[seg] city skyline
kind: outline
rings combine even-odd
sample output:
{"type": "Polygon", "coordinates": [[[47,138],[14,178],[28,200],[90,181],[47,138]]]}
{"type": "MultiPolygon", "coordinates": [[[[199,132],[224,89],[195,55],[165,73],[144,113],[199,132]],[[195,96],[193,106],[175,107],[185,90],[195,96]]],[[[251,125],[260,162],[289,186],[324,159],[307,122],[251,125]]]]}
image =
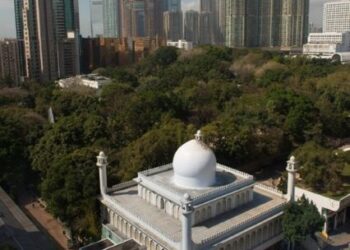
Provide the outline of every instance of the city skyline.
{"type": "MultiPolygon", "coordinates": [[[[15,38],[16,34],[15,26],[14,7],[13,0],[2,0],[0,7],[0,23],[7,23],[7,25],[2,25],[0,28],[0,38],[15,38]]],[[[90,19],[89,0],[79,0],[80,18],[80,28],[82,36],[90,36],[90,30],[91,32],[90,23],[90,19]]],[[[310,0],[311,5],[310,10],[310,23],[313,23],[320,27],[322,26],[322,12],[323,4],[327,0],[310,0]]],[[[198,10],[198,0],[183,0],[183,9],[187,10],[192,9],[198,10]]]]}

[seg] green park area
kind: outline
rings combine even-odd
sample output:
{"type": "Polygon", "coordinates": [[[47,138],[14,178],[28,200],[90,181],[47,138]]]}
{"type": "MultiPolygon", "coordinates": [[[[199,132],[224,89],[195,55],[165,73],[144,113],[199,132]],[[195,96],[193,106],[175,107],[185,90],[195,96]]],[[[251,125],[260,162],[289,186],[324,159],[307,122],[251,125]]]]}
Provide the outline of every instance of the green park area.
{"type": "MultiPolygon", "coordinates": [[[[94,71],[112,79],[112,83],[104,87],[99,94],[88,88],[60,89],[53,83],[26,82],[20,87],[14,87],[8,79],[0,80],[0,144],[6,147],[0,147],[0,183],[14,198],[25,186],[34,190],[46,201],[48,210],[56,217],[65,222],[72,232],[73,239],[85,242],[100,238],[99,206],[96,197],[98,190],[98,177],[95,156],[103,149],[108,157],[108,184],[112,185],[135,178],[137,172],[171,162],[175,151],[181,144],[193,137],[196,130],[201,128],[205,140],[215,152],[218,162],[230,166],[254,166],[254,171],[286,161],[291,154],[295,155],[300,165],[300,176],[307,186],[318,192],[334,195],[349,193],[350,166],[349,154],[335,150],[343,145],[350,136],[350,66],[323,60],[312,60],[301,57],[292,58],[276,52],[244,49],[240,50],[214,46],[202,46],[188,52],[164,46],[132,66],[98,69],[94,71]],[[49,123],[47,113],[51,106],[55,117],[55,123],[49,123]]],[[[241,169],[248,172],[252,169],[241,169]]]]}

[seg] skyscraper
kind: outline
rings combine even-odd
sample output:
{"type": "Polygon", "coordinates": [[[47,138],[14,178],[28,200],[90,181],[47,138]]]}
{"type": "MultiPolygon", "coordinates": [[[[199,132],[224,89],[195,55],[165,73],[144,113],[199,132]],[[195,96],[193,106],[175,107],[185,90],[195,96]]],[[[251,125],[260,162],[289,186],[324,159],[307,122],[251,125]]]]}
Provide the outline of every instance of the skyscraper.
{"type": "Polygon", "coordinates": [[[217,0],[216,3],[216,12],[217,12],[216,16],[217,24],[218,28],[216,32],[216,43],[222,45],[225,43],[226,25],[226,0],[217,0]]]}
{"type": "MultiPolygon", "coordinates": [[[[80,66],[79,59],[79,25],[78,0],[16,0],[15,5],[17,35],[20,41],[23,39],[24,76],[28,79],[34,79],[41,82],[56,80],[58,78],[78,74],[80,66]]],[[[19,52],[21,55],[21,48],[19,52]]]]}
{"type": "Polygon", "coordinates": [[[120,0],[103,0],[103,33],[104,37],[115,38],[120,36],[121,34],[121,25],[120,0]]]}
{"type": "Polygon", "coordinates": [[[103,7],[102,0],[90,0],[90,20],[91,36],[93,37],[97,37],[103,35],[103,7]]]}
{"type": "Polygon", "coordinates": [[[224,43],[226,20],[226,0],[200,0],[200,13],[204,13],[200,16],[201,20],[202,30],[206,30],[207,33],[209,32],[210,34],[204,34],[201,36],[209,36],[210,43],[218,44],[222,44],[224,43]],[[206,22],[209,20],[210,24],[206,22]],[[209,27],[212,30],[208,30],[209,27]]]}
{"type": "Polygon", "coordinates": [[[324,4],[323,17],[323,32],[345,32],[350,31],[350,0],[344,0],[342,1],[336,1],[328,2],[324,4]]]}
{"type": "MultiPolygon", "coordinates": [[[[147,0],[149,1],[153,1],[153,19],[151,23],[153,23],[153,29],[154,31],[153,36],[164,37],[164,30],[163,15],[166,10],[166,1],[162,0],[147,0]]],[[[151,15],[150,7],[148,7],[148,14],[150,20],[152,16],[151,15]]]]}
{"type": "Polygon", "coordinates": [[[184,38],[186,41],[190,41],[195,45],[199,43],[199,14],[198,12],[193,10],[190,10],[185,12],[184,25],[184,38]]]}
{"type": "Polygon", "coordinates": [[[282,0],[282,12],[281,19],[282,17],[281,28],[281,48],[284,50],[289,50],[293,48],[302,48],[303,44],[307,42],[308,31],[309,19],[309,0],[282,0]]]}
{"type": "Polygon", "coordinates": [[[202,44],[213,44],[214,42],[214,28],[215,23],[214,20],[214,16],[212,12],[211,12],[204,11],[199,13],[199,43],[202,44]]]}
{"type": "Polygon", "coordinates": [[[148,32],[147,33],[146,26],[146,11],[145,6],[146,8],[145,0],[122,0],[121,14],[122,18],[122,31],[123,37],[139,37],[146,36],[148,32]]]}
{"type": "Polygon", "coordinates": [[[53,15],[55,35],[56,47],[57,53],[58,75],[59,78],[62,78],[79,74],[80,72],[80,65],[79,54],[80,50],[79,45],[79,36],[80,32],[78,4],[78,0],[52,0],[53,4],[53,15]]]}
{"type": "Polygon", "coordinates": [[[227,17],[226,28],[226,45],[232,47],[273,47],[280,46],[285,50],[289,50],[293,48],[301,48],[306,41],[308,32],[308,24],[309,0],[226,0],[227,17]]]}
{"type": "Polygon", "coordinates": [[[18,43],[19,59],[19,73],[22,78],[25,74],[25,68],[24,49],[24,43],[23,38],[24,40],[23,27],[23,12],[22,14],[23,6],[23,0],[16,0],[14,1],[15,11],[15,17],[16,31],[16,35],[18,43]]]}
{"type": "Polygon", "coordinates": [[[181,0],[163,0],[165,4],[164,9],[166,11],[178,12],[181,11],[181,0]]]}
{"type": "Polygon", "coordinates": [[[259,0],[259,11],[258,42],[259,46],[264,47],[272,47],[279,46],[280,42],[280,38],[281,34],[280,35],[281,25],[281,0],[259,0]]]}
{"type": "Polygon", "coordinates": [[[227,12],[226,13],[227,18],[226,27],[226,45],[230,47],[244,47],[248,46],[246,42],[247,28],[247,9],[246,11],[247,5],[247,0],[227,0],[226,3],[227,12]]]}
{"type": "Polygon", "coordinates": [[[183,37],[183,19],[182,12],[178,11],[174,12],[175,11],[167,11],[165,12],[164,13],[164,30],[165,38],[168,40],[176,41],[182,39],[183,37]]]}
{"type": "Polygon", "coordinates": [[[24,46],[25,69],[26,77],[29,79],[35,79],[42,82],[53,80],[58,78],[57,66],[56,47],[54,29],[54,25],[52,13],[52,2],[43,0],[23,0],[23,7],[22,11],[23,15],[23,22],[24,46]]]}
{"type": "Polygon", "coordinates": [[[12,80],[15,84],[19,84],[20,82],[20,62],[18,45],[18,41],[15,39],[7,39],[5,40],[0,40],[0,78],[8,80],[8,79],[12,80]]]}

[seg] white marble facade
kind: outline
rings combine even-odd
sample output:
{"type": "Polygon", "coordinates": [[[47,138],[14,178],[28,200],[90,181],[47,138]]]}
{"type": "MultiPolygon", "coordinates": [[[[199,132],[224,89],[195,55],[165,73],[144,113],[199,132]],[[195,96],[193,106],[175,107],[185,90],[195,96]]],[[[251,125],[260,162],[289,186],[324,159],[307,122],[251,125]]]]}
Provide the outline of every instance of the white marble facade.
{"type": "MultiPolygon", "coordinates": [[[[240,250],[264,250],[282,239],[281,218],[285,204],[289,198],[284,196],[281,192],[269,187],[255,183],[253,176],[216,163],[215,155],[202,141],[201,134],[196,133],[196,138],[183,146],[179,149],[176,157],[181,159],[175,169],[171,164],[140,172],[133,181],[108,188],[106,183],[101,183],[101,200],[104,222],[114,233],[119,235],[123,238],[130,238],[142,245],[146,246],[148,250],[167,249],[189,250],[210,249],[227,250],[231,249],[240,250]],[[202,186],[201,179],[210,184],[202,186]],[[214,170],[214,181],[210,181],[214,170]]],[[[100,158],[100,182],[106,182],[105,173],[105,166],[100,158]]]]}

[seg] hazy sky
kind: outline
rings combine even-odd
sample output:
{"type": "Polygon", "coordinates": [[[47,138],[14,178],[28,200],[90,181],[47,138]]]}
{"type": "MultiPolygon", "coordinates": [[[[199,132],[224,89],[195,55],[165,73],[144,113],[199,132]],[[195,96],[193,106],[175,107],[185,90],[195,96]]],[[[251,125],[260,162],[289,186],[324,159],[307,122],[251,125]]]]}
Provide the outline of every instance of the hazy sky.
{"type": "MultiPolygon", "coordinates": [[[[14,0],[0,0],[0,38],[14,38],[15,36],[14,4],[14,0]]],[[[90,18],[89,5],[89,0],[79,0],[80,10],[81,29],[81,33],[85,36],[90,34],[90,28],[89,22],[90,18]]],[[[322,17],[322,4],[327,0],[310,0],[311,4],[310,9],[310,22],[314,23],[321,27],[322,17]]],[[[197,4],[200,0],[183,0],[183,5],[184,9],[197,8],[197,4]]]]}

